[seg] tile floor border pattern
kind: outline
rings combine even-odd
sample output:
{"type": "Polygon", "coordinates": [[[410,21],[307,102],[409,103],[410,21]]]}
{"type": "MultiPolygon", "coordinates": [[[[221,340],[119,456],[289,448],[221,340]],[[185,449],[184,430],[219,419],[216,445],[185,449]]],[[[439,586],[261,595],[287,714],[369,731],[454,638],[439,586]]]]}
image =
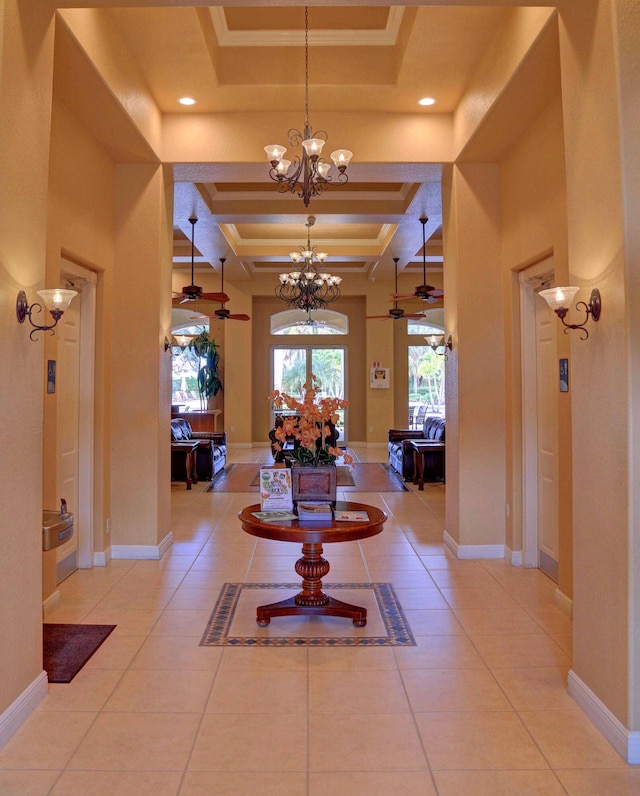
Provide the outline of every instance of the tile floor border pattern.
{"type": "Polygon", "coordinates": [[[414,637],[392,585],[388,583],[333,583],[323,584],[326,590],[352,589],[370,589],[374,593],[387,635],[370,637],[362,636],[319,637],[309,636],[266,637],[230,636],[229,632],[241,594],[244,589],[299,589],[300,583],[227,583],[222,584],[220,593],[199,646],[239,646],[255,647],[262,646],[323,647],[354,646],[371,647],[394,646],[417,646],[414,637]]]}

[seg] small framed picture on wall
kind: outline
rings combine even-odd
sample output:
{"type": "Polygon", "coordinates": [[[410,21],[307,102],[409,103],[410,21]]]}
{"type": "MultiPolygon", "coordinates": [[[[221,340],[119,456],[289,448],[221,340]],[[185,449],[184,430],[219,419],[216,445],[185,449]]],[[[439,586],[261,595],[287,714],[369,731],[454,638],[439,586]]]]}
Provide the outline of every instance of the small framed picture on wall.
{"type": "Polygon", "coordinates": [[[390,384],[390,369],[381,367],[372,367],[370,370],[370,388],[389,388],[390,384]]]}

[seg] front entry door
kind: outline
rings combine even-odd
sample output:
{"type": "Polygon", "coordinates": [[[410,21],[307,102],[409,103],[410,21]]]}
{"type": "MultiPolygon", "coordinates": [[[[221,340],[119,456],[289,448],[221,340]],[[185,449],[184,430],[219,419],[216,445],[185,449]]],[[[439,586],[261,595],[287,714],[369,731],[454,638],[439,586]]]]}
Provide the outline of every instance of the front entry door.
{"type": "MultiPolygon", "coordinates": [[[[303,397],[303,384],[309,382],[312,373],[319,379],[322,389],[319,398],[326,396],[346,399],[346,347],[334,346],[299,346],[295,347],[272,346],[272,389],[282,391],[294,396],[301,401],[303,397]]],[[[347,445],[348,419],[348,409],[339,410],[339,419],[336,425],[340,433],[339,445],[347,445]]]]}

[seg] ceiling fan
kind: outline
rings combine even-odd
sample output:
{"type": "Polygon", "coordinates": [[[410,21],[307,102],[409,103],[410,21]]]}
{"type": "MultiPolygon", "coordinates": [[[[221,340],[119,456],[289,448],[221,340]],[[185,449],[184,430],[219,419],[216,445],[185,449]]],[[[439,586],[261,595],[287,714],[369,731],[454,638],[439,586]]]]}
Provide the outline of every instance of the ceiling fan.
{"type": "MultiPolygon", "coordinates": [[[[389,319],[393,320],[408,319],[412,320],[421,319],[424,317],[421,313],[405,314],[405,310],[397,307],[397,301],[394,301],[394,307],[389,310],[386,315],[369,316],[365,316],[366,319],[389,319]]],[[[397,294],[397,269],[399,258],[395,257],[393,258],[395,270],[395,290],[397,294]]]]}
{"type": "Polygon", "coordinates": [[[177,304],[183,304],[190,301],[203,300],[219,302],[223,303],[228,301],[228,297],[224,292],[204,293],[201,287],[194,284],[194,235],[195,225],[199,219],[190,216],[189,221],[192,226],[191,245],[191,284],[183,287],[181,293],[173,292],[173,298],[177,304]]]}
{"type": "Polygon", "coordinates": [[[420,221],[422,225],[423,244],[422,248],[423,260],[423,284],[415,287],[415,293],[407,295],[398,294],[396,284],[396,293],[393,295],[394,303],[398,300],[402,301],[412,299],[419,298],[428,303],[432,304],[443,298],[444,294],[442,290],[427,284],[426,275],[426,244],[425,229],[428,217],[420,217],[420,221]]]}
{"type": "MultiPolygon", "coordinates": [[[[224,305],[230,298],[222,292],[223,299],[219,299],[222,303],[222,307],[214,311],[212,315],[205,316],[213,319],[224,320],[235,320],[246,321],[250,320],[250,316],[246,314],[232,314],[224,305]]],[[[221,290],[224,291],[224,265],[226,258],[222,257],[220,258],[221,266],[221,290]]]]}

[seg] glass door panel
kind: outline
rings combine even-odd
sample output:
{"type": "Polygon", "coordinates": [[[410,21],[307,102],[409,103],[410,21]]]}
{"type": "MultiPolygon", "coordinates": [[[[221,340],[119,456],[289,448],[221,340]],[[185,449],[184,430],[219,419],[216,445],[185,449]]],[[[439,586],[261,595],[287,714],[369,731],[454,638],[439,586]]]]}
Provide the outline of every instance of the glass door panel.
{"type": "Polygon", "coordinates": [[[421,429],[425,415],[435,415],[444,416],[445,412],[444,389],[444,357],[437,355],[430,346],[410,346],[408,348],[408,366],[409,382],[408,386],[409,400],[409,424],[411,428],[421,429]]]}
{"type": "MultiPolygon", "coordinates": [[[[302,401],[304,395],[304,384],[309,382],[313,373],[320,383],[318,399],[326,396],[346,398],[346,347],[317,347],[309,346],[287,347],[273,346],[272,351],[272,389],[287,393],[302,401]]],[[[347,444],[347,410],[340,410],[337,426],[340,432],[339,440],[341,445],[347,444]]],[[[286,410],[273,411],[272,421],[274,422],[276,413],[286,413],[286,410]]]]}

